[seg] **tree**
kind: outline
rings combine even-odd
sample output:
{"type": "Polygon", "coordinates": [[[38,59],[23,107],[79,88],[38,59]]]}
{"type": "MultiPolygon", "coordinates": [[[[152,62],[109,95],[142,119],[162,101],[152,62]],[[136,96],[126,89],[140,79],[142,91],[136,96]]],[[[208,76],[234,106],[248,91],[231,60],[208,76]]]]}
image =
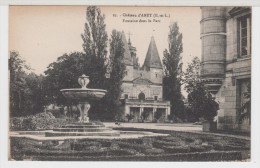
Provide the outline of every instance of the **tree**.
{"type": "Polygon", "coordinates": [[[183,83],[185,84],[184,89],[188,92],[186,93],[190,93],[195,89],[202,84],[200,78],[200,65],[201,63],[199,58],[198,57],[194,57],[191,63],[188,63],[188,66],[186,70],[183,74],[184,78],[183,79],[183,83]]]}
{"type": "Polygon", "coordinates": [[[23,109],[22,105],[23,103],[23,96],[26,91],[26,82],[24,78],[25,74],[25,70],[29,70],[29,68],[26,64],[24,60],[20,57],[19,53],[15,51],[11,51],[10,54],[9,64],[10,76],[10,108],[11,116],[13,116],[22,115],[19,113],[22,113],[23,109]]]}
{"type": "Polygon", "coordinates": [[[206,94],[207,94],[203,84],[200,79],[200,60],[198,57],[194,57],[191,62],[190,64],[189,62],[186,70],[183,74],[184,78],[183,77],[184,89],[187,91],[188,95],[188,99],[189,107],[188,107],[191,112],[190,117],[195,119],[197,122],[202,115],[202,113],[204,106],[204,104],[206,100],[206,94]]]}
{"type": "Polygon", "coordinates": [[[188,102],[190,106],[192,113],[196,120],[199,120],[200,117],[203,117],[205,120],[212,121],[217,114],[219,107],[218,103],[215,100],[210,93],[209,93],[204,85],[203,81],[200,80],[200,73],[199,75],[200,69],[200,61],[198,57],[194,57],[191,63],[189,63],[187,68],[185,72],[184,73],[183,72],[184,76],[183,82],[184,80],[185,87],[184,87],[188,94],[188,102]]]}
{"type": "Polygon", "coordinates": [[[77,78],[83,74],[90,75],[85,72],[89,72],[87,64],[86,64],[88,60],[86,56],[83,53],[79,52],[74,52],[69,54],[64,54],[60,57],[57,58],[57,61],[50,64],[49,65],[44,73],[45,73],[46,77],[44,81],[44,87],[43,85],[46,95],[47,100],[48,98],[48,103],[66,104],[66,101],[64,97],[61,93],[60,91],[61,89],[70,88],[78,88],[80,87],[77,78]]]}
{"type": "Polygon", "coordinates": [[[18,52],[12,51],[10,53],[9,65],[10,73],[10,115],[11,117],[18,116],[24,116],[41,112],[43,109],[45,103],[43,98],[44,94],[42,88],[42,82],[44,77],[41,75],[36,75],[35,73],[31,72],[30,73],[30,68],[26,64],[25,60],[22,59],[18,52]]]}
{"type": "Polygon", "coordinates": [[[32,114],[34,114],[39,113],[43,111],[45,104],[46,106],[44,87],[43,89],[43,84],[44,76],[42,75],[38,75],[32,72],[25,76],[26,84],[28,89],[26,101],[25,106],[27,106],[27,113],[32,114]]]}
{"type": "Polygon", "coordinates": [[[113,30],[111,35],[110,44],[110,55],[109,60],[110,77],[108,85],[108,92],[106,97],[106,101],[108,109],[107,110],[110,114],[111,115],[110,111],[112,111],[113,116],[117,118],[120,118],[120,106],[121,104],[120,99],[122,91],[122,81],[124,77],[125,73],[126,66],[123,62],[124,56],[124,44],[122,40],[122,33],[118,31],[114,30],[113,30]]]}
{"type": "Polygon", "coordinates": [[[171,103],[171,118],[176,117],[183,118],[184,104],[183,99],[182,101],[181,86],[182,68],[182,64],[181,59],[182,61],[181,53],[183,52],[182,35],[179,31],[179,28],[176,22],[175,22],[169,26],[170,30],[168,37],[169,49],[165,49],[164,53],[163,61],[165,76],[163,80],[164,90],[164,95],[165,99],[170,101],[171,103]]]}
{"type": "Polygon", "coordinates": [[[94,6],[90,6],[87,8],[86,17],[87,21],[85,24],[85,28],[84,32],[81,36],[83,40],[83,49],[85,53],[86,57],[90,58],[89,59],[88,65],[90,73],[90,80],[89,87],[93,87],[103,89],[105,88],[105,84],[104,82],[106,77],[105,76],[107,72],[107,44],[108,38],[106,30],[106,25],[104,21],[105,20],[105,16],[101,14],[101,10],[98,8],[94,6]]]}

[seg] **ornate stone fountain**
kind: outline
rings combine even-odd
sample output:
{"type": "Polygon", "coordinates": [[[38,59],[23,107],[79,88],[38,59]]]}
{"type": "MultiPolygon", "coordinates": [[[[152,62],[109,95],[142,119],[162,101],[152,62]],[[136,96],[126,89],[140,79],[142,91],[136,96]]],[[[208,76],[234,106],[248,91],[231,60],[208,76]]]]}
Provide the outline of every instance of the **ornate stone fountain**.
{"type": "Polygon", "coordinates": [[[106,90],[98,89],[91,89],[87,88],[87,86],[89,82],[89,77],[83,74],[83,75],[78,78],[78,82],[81,86],[81,88],[62,89],[61,91],[65,98],[72,101],[78,102],[77,107],[80,113],[79,120],[80,123],[89,123],[89,117],[88,112],[90,108],[90,104],[89,101],[92,100],[99,100],[104,97],[107,91],[106,90]]]}
{"type": "MultiPolygon", "coordinates": [[[[91,89],[87,88],[89,81],[89,77],[84,75],[79,77],[78,82],[81,86],[81,88],[62,89],[61,91],[65,98],[71,101],[77,102],[77,107],[80,112],[79,120],[76,122],[61,126],[60,128],[55,128],[51,131],[46,131],[45,134],[46,140],[57,140],[61,139],[61,140],[73,138],[73,139],[82,138],[89,138],[110,137],[114,138],[118,137],[123,138],[128,138],[130,134],[132,139],[134,137],[147,136],[154,136],[159,134],[149,132],[131,131],[122,131],[112,130],[112,128],[108,128],[102,123],[94,122],[90,122],[88,112],[90,108],[89,100],[99,100],[104,97],[107,91],[100,89],[91,89]]],[[[45,139],[42,136],[41,139],[45,139]]]]}
{"type": "Polygon", "coordinates": [[[60,128],[54,128],[52,132],[47,132],[46,131],[45,136],[49,137],[58,136],[118,136],[121,134],[120,133],[109,128],[107,128],[101,123],[94,122],[90,122],[88,112],[91,106],[90,105],[89,101],[92,100],[99,100],[104,97],[107,91],[106,90],[98,89],[93,89],[87,88],[87,86],[89,82],[89,77],[83,74],[83,75],[78,78],[78,82],[81,86],[81,88],[76,88],[64,89],[60,90],[66,99],[77,103],[77,107],[80,113],[80,115],[78,119],[78,122],[65,125],[64,125],[60,128]]]}

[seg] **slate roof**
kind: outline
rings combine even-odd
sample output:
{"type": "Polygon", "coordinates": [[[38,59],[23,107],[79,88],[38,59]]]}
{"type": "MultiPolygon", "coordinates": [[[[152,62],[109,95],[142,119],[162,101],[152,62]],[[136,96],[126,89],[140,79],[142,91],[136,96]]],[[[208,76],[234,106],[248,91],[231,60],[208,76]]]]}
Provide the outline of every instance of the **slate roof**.
{"type": "Polygon", "coordinates": [[[155,41],[153,36],[152,35],[148,50],[146,56],[143,66],[143,67],[152,68],[162,68],[162,65],[159,55],[156,45],[155,41]]]}
{"type": "Polygon", "coordinates": [[[129,65],[133,65],[133,62],[129,48],[128,43],[125,36],[124,31],[122,31],[122,38],[124,45],[125,52],[124,53],[124,64],[129,65]]]}

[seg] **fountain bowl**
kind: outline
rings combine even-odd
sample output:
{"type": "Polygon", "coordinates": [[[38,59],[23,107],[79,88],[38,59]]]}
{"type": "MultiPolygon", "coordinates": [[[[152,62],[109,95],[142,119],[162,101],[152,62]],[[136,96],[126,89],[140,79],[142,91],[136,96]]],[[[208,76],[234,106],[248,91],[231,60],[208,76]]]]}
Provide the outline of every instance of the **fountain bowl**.
{"type": "Polygon", "coordinates": [[[106,90],[98,89],[82,88],[72,88],[70,89],[64,89],[60,90],[66,99],[67,98],[69,100],[77,100],[82,101],[95,100],[99,100],[104,97],[107,92],[106,90]]]}

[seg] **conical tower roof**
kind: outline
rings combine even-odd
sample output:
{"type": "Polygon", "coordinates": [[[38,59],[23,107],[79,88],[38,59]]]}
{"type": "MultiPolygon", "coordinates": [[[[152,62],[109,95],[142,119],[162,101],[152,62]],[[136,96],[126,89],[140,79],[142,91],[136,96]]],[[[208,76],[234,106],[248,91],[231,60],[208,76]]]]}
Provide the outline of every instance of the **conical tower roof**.
{"type": "Polygon", "coordinates": [[[124,54],[124,63],[127,65],[133,65],[133,63],[130,50],[129,49],[128,43],[125,36],[124,31],[122,31],[122,39],[124,46],[124,51],[125,49],[124,54]]]}
{"type": "Polygon", "coordinates": [[[155,41],[153,36],[152,35],[148,50],[146,56],[143,66],[149,68],[162,68],[162,65],[159,55],[156,45],[155,41]]]}

